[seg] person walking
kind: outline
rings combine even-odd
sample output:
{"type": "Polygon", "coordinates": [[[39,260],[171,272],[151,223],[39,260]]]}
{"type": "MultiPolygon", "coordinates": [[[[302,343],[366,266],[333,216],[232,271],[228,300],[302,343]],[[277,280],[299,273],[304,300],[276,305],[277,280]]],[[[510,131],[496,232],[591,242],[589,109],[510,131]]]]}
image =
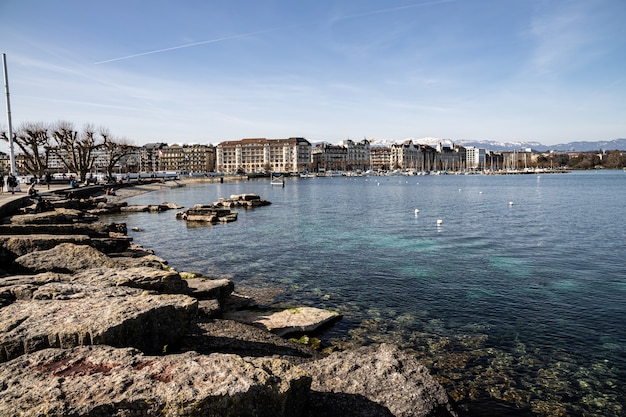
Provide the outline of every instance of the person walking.
{"type": "Polygon", "coordinates": [[[17,184],[17,180],[11,171],[8,176],[6,182],[7,180],[7,185],[10,190],[12,194],[15,194],[15,188],[17,184]]]}
{"type": "Polygon", "coordinates": [[[47,171],[45,173],[45,180],[47,185],[47,189],[50,190],[50,185],[52,178],[51,174],[47,171]]]}
{"type": "Polygon", "coordinates": [[[4,178],[3,174],[0,173],[0,193],[3,193],[4,191],[4,178]]]}

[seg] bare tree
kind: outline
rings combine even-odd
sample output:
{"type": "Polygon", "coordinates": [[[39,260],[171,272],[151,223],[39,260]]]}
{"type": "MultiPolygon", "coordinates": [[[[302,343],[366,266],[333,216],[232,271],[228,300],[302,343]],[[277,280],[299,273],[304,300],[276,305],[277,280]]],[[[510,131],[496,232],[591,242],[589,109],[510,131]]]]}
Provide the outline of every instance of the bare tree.
{"type": "Polygon", "coordinates": [[[129,140],[125,138],[116,138],[110,134],[108,130],[104,128],[100,128],[100,134],[103,140],[102,147],[105,153],[105,158],[107,162],[106,166],[105,166],[108,178],[112,178],[114,168],[124,157],[133,153],[136,151],[137,147],[131,144],[129,140]]]}
{"type": "MultiPolygon", "coordinates": [[[[49,130],[45,123],[41,122],[37,123],[23,123],[14,134],[13,142],[18,148],[23,158],[25,171],[28,174],[40,177],[47,168],[48,158],[48,149],[50,142],[49,130]]],[[[6,132],[1,132],[0,138],[6,141],[10,140],[9,139],[6,132]]]]}
{"type": "Polygon", "coordinates": [[[75,172],[79,177],[81,182],[85,180],[89,172],[93,169],[97,155],[96,150],[102,147],[103,143],[96,138],[95,129],[90,125],[86,125],[82,132],[75,131],[72,123],[64,121],[60,121],[53,127],[53,138],[56,146],[52,147],[51,150],[62,162],[69,172],[75,172]]]}

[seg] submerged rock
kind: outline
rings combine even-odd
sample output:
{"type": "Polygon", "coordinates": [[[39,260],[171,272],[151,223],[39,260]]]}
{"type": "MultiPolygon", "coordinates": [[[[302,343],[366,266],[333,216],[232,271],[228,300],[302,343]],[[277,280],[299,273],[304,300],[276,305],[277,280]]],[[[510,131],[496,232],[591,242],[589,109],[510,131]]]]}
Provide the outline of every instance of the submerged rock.
{"type": "Polygon", "coordinates": [[[254,194],[232,194],[229,199],[221,198],[213,205],[218,206],[229,207],[236,207],[249,208],[262,206],[266,206],[271,204],[269,201],[261,199],[260,195],[254,194]]]}
{"type": "Polygon", "coordinates": [[[327,416],[355,416],[440,417],[457,415],[450,405],[448,397],[444,389],[414,357],[392,345],[383,344],[378,347],[367,347],[345,352],[335,353],[321,360],[299,365],[312,376],[310,411],[310,415],[322,417],[327,416]]]}
{"type": "Polygon", "coordinates": [[[294,333],[301,333],[312,332],[326,324],[338,319],[342,316],[339,313],[317,308],[309,307],[299,307],[283,310],[278,312],[270,311],[250,310],[230,311],[224,316],[226,318],[258,326],[280,336],[283,336],[294,333]]]}
{"type": "Polygon", "coordinates": [[[191,208],[176,214],[176,218],[179,219],[194,222],[204,222],[208,223],[229,222],[237,220],[237,213],[215,205],[197,204],[191,208]]]}

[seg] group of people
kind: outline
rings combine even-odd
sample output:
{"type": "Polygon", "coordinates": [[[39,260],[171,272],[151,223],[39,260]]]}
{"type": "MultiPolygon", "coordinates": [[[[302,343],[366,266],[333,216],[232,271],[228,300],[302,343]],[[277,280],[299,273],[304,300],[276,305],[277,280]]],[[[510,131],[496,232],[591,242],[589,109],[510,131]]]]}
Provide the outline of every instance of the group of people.
{"type": "MultiPolygon", "coordinates": [[[[6,177],[0,173],[0,193],[5,192],[5,185],[6,187],[6,191],[15,194],[15,190],[19,191],[19,183],[17,177],[13,173],[9,173],[6,177]]],[[[48,172],[46,172],[42,179],[47,185],[48,190],[50,189],[50,185],[52,180],[52,175],[48,172]]],[[[31,190],[35,188],[32,186],[38,182],[34,176],[31,182],[31,187],[29,187],[29,195],[31,195],[31,190]]]]}
{"type": "Polygon", "coordinates": [[[6,183],[7,192],[9,191],[13,194],[15,193],[15,189],[18,185],[18,181],[17,178],[12,174],[14,173],[9,173],[5,179],[4,175],[0,174],[0,192],[4,192],[5,185],[6,183]]]}

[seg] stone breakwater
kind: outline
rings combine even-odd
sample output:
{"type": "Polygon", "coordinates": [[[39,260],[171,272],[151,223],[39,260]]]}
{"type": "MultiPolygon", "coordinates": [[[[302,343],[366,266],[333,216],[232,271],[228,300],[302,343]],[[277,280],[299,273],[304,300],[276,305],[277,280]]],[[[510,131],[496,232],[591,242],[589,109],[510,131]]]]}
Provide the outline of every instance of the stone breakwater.
{"type": "Polygon", "coordinates": [[[322,323],[338,318],[331,313],[303,307],[281,312],[249,312],[255,301],[237,294],[231,281],[211,279],[173,270],[150,250],[133,244],[123,224],[102,224],[97,217],[98,205],[111,204],[99,198],[53,200],[47,212],[29,213],[29,207],[0,221],[0,416],[212,416],[456,416],[444,390],[417,360],[393,345],[385,344],[327,355],[279,336],[311,329],[302,315],[323,316],[322,323]]]}

